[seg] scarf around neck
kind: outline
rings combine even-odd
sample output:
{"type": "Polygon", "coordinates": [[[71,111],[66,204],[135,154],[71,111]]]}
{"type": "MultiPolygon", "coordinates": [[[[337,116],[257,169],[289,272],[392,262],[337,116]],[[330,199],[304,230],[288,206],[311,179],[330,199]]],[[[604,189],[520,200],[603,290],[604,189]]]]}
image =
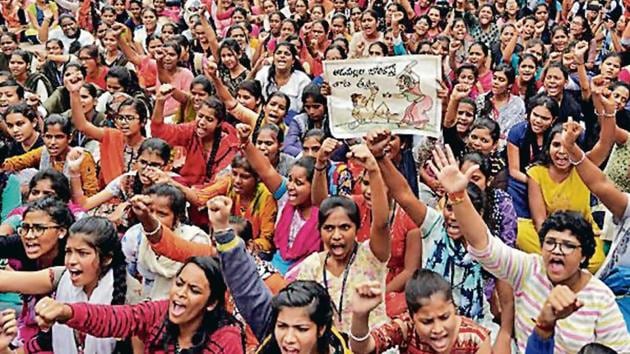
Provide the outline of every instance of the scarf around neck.
{"type": "Polygon", "coordinates": [[[321,240],[319,232],[317,228],[317,222],[318,208],[313,206],[311,212],[310,216],[305,223],[300,229],[295,237],[293,244],[289,248],[289,240],[292,222],[297,211],[294,205],[287,202],[281,212],[275,232],[274,241],[282,258],[285,260],[293,262],[289,268],[292,268],[309,255],[319,251],[321,247],[321,240]]]}

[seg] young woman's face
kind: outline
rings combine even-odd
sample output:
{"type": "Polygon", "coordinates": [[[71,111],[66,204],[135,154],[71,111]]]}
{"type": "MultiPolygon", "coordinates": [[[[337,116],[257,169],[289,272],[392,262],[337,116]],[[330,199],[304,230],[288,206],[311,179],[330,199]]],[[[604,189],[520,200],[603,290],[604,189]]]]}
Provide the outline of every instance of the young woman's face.
{"type": "Polygon", "coordinates": [[[174,47],[168,46],[163,47],[164,56],[162,60],[162,61],[164,68],[165,69],[171,71],[176,69],[179,57],[178,53],[177,52],[174,47]]]}
{"type": "Polygon", "coordinates": [[[611,94],[614,101],[615,101],[616,111],[620,111],[625,108],[626,105],[630,96],[630,92],[627,87],[619,86],[614,89],[611,94]]]}
{"type": "Polygon", "coordinates": [[[244,196],[253,196],[256,190],[257,181],[253,174],[249,171],[242,167],[236,167],[232,169],[232,180],[234,191],[237,195],[244,196]]]}
{"type": "Polygon", "coordinates": [[[484,6],[479,12],[478,18],[481,25],[486,25],[490,24],[493,20],[493,15],[492,11],[489,6],[484,6]]]}
{"type": "Polygon", "coordinates": [[[151,57],[151,58],[155,59],[156,53],[157,53],[163,49],[163,44],[162,40],[158,39],[153,39],[148,43],[147,50],[148,52],[151,57]]]}
{"type": "Polygon", "coordinates": [[[46,42],[45,48],[46,46],[46,51],[48,54],[55,55],[59,55],[63,54],[63,51],[61,47],[58,42],[54,41],[52,41],[47,43],[46,42]]]}
{"type": "Polygon", "coordinates": [[[170,321],[176,325],[182,325],[196,322],[201,320],[208,309],[216,304],[207,304],[211,295],[211,291],[209,282],[205,275],[204,271],[196,265],[190,263],[184,266],[184,267],[176,278],[171,287],[169,293],[169,307],[168,316],[170,321]]]}
{"type": "Polygon", "coordinates": [[[275,95],[270,98],[268,102],[264,108],[266,117],[268,122],[278,125],[282,123],[287,113],[288,109],[287,102],[280,96],[275,95]]]}
{"type": "Polygon", "coordinates": [[[457,107],[456,126],[457,131],[459,134],[463,134],[467,133],[474,120],[475,116],[475,108],[472,104],[465,102],[460,102],[457,107]]]}
{"type": "Polygon", "coordinates": [[[222,48],[220,52],[221,62],[228,70],[231,70],[235,68],[239,63],[236,53],[229,48],[222,48]]]}
{"type": "Polygon", "coordinates": [[[454,240],[460,240],[463,236],[461,232],[459,224],[453,211],[453,206],[451,201],[447,199],[444,207],[442,210],[444,221],[444,227],[448,236],[449,237],[454,240]]]}
{"type": "Polygon", "coordinates": [[[566,79],[561,69],[556,67],[553,67],[548,69],[544,79],[543,83],[545,90],[549,96],[555,98],[561,96],[563,92],[566,83],[566,79]]]}
{"type": "Polygon", "coordinates": [[[311,182],[308,180],[307,171],[303,166],[293,166],[290,171],[287,186],[288,202],[295,206],[310,205],[311,195],[311,182]]]}
{"type": "Polygon", "coordinates": [[[137,19],[140,18],[142,9],[140,5],[136,3],[130,3],[129,7],[129,11],[133,17],[137,19]]]}
{"type": "Polygon", "coordinates": [[[146,29],[152,30],[156,28],[157,20],[157,18],[153,12],[149,11],[145,11],[142,15],[142,22],[146,29]]]}
{"type": "Polygon", "coordinates": [[[324,27],[320,22],[313,24],[311,30],[311,34],[312,38],[316,40],[319,43],[324,43],[326,40],[326,35],[327,35],[326,31],[324,27]]]}
{"type": "Polygon", "coordinates": [[[297,0],[295,6],[295,13],[301,16],[305,16],[308,8],[305,2],[301,0],[297,0]]]}
{"type": "Polygon", "coordinates": [[[233,23],[238,24],[244,24],[246,19],[242,12],[235,11],[232,16],[231,18],[233,23]]]}
{"type": "Polygon", "coordinates": [[[448,348],[456,338],[456,334],[459,324],[459,320],[456,314],[456,309],[451,299],[448,301],[442,293],[435,293],[428,298],[421,300],[422,306],[413,316],[414,326],[417,334],[422,340],[427,342],[432,349],[437,353],[446,353],[448,348]]]}
{"type": "Polygon", "coordinates": [[[149,149],[145,149],[138,157],[136,163],[136,170],[141,183],[146,187],[152,185],[153,183],[148,174],[154,170],[163,170],[167,163],[160,155],[159,152],[149,149]]]}
{"type": "Polygon", "coordinates": [[[559,284],[566,281],[580,271],[580,264],[584,258],[579,240],[572,234],[570,230],[560,231],[554,230],[550,230],[545,236],[541,247],[543,260],[549,278],[553,284],[559,284]]]}
{"type": "Polygon", "coordinates": [[[495,148],[497,143],[492,138],[490,130],[483,128],[474,128],[470,133],[467,144],[471,149],[484,155],[488,155],[492,153],[495,148]]]}
{"type": "Polygon", "coordinates": [[[198,83],[196,84],[191,85],[191,95],[192,97],[193,109],[198,112],[202,105],[202,102],[210,96],[205,90],[203,85],[198,83]]]}
{"type": "Polygon", "coordinates": [[[570,24],[569,29],[571,36],[575,39],[580,39],[585,30],[584,25],[584,19],[580,17],[575,17],[571,20],[570,24]]]}
{"type": "Polygon", "coordinates": [[[469,69],[463,69],[460,73],[457,78],[457,82],[460,83],[466,84],[472,86],[476,81],[476,79],[473,71],[469,69]]]}
{"type": "Polygon", "coordinates": [[[152,195],[152,203],[150,208],[152,213],[160,222],[160,223],[169,228],[172,229],[176,226],[177,222],[175,215],[172,209],[172,202],[169,197],[163,196],[152,195]]]}
{"type": "Polygon", "coordinates": [[[216,129],[219,123],[219,120],[216,116],[216,111],[212,108],[208,107],[206,104],[202,104],[201,109],[197,112],[196,121],[196,127],[195,132],[200,139],[208,138],[213,136],[216,129]]]}
{"type": "Polygon", "coordinates": [[[419,18],[420,19],[415,22],[414,28],[414,32],[419,36],[425,36],[430,28],[429,24],[426,19],[427,18],[419,18]]]}
{"type": "Polygon", "coordinates": [[[368,13],[364,13],[361,18],[361,27],[365,35],[370,36],[375,35],[377,27],[377,21],[372,15],[368,13]]]}
{"type": "Polygon", "coordinates": [[[321,147],[321,143],[319,139],[320,138],[312,137],[307,137],[309,138],[305,138],[302,145],[303,149],[303,156],[307,156],[316,157],[321,147]]]}
{"type": "Polygon", "coordinates": [[[4,114],[7,110],[10,105],[19,103],[20,99],[17,91],[17,87],[13,86],[14,87],[9,86],[5,87],[0,87],[0,113],[4,114]]]}
{"type": "Polygon", "coordinates": [[[606,59],[601,63],[600,68],[600,72],[604,77],[610,81],[616,81],[618,75],[621,69],[621,61],[619,57],[615,56],[611,56],[606,59]]]}
{"type": "Polygon", "coordinates": [[[493,73],[492,86],[491,90],[495,96],[498,95],[502,95],[509,94],[510,86],[507,76],[504,71],[497,71],[493,73]]]}
{"type": "Polygon", "coordinates": [[[507,26],[503,28],[503,29],[500,36],[500,42],[502,46],[506,46],[510,41],[516,34],[516,29],[512,26],[507,26]]]}
{"type": "Polygon", "coordinates": [[[339,262],[347,262],[354,248],[357,230],[356,226],[349,217],[346,210],[338,206],[337,208],[333,209],[321,226],[320,231],[321,237],[326,249],[328,249],[330,255],[339,262]]]}
{"type": "Polygon", "coordinates": [[[84,240],[89,236],[79,233],[77,234],[71,234],[68,239],[65,250],[65,259],[64,264],[70,276],[70,280],[75,287],[81,287],[92,290],[96,287],[100,278],[102,265],[99,256],[94,247],[93,247],[84,240]]]}
{"type": "Polygon", "coordinates": [[[7,35],[4,35],[0,37],[0,44],[3,54],[10,56],[18,47],[18,43],[14,41],[11,37],[7,35]]]}
{"type": "Polygon", "coordinates": [[[40,210],[28,211],[24,216],[21,227],[23,231],[17,231],[20,235],[24,248],[26,256],[32,260],[38,259],[43,256],[50,254],[57,250],[59,240],[66,236],[66,230],[59,227],[50,216],[48,213],[40,210]]]}
{"type": "Polygon", "coordinates": [[[273,60],[276,70],[282,71],[285,70],[291,70],[292,67],[295,60],[291,51],[287,46],[279,46],[275,51],[273,56],[273,60]]]}
{"type": "Polygon", "coordinates": [[[21,56],[17,55],[13,55],[10,57],[9,66],[9,70],[14,77],[20,77],[24,75],[28,74],[28,64],[21,56]]]}
{"type": "Polygon", "coordinates": [[[284,21],[281,26],[280,33],[280,38],[284,40],[285,39],[289,36],[297,32],[292,22],[284,21]]]}
{"type": "Polygon", "coordinates": [[[123,134],[128,137],[135,136],[141,133],[142,124],[140,116],[133,106],[127,105],[125,106],[121,106],[114,120],[114,123],[117,129],[119,129],[123,134]]]}
{"type": "Polygon", "coordinates": [[[563,171],[570,170],[571,166],[568,155],[562,144],[561,139],[561,134],[558,133],[553,136],[549,149],[549,153],[551,160],[552,164],[558,169],[563,171]]]}
{"type": "Polygon", "coordinates": [[[243,50],[248,47],[247,38],[247,33],[240,27],[238,27],[231,30],[231,38],[233,38],[239,45],[243,50]]]}
{"type": "Polygon", "coordinates": [[[325,112],[325,108],[324,104],[315,101],[312,97],[308,97],[305,102],[303,107],[308,117],[312,121],[321,121],[324,117],[325,112]]]}
{"type": "Polygon", "coordinates": [[[277,136],[275,132],[269,129],[264,129],[259,131],[256,141],[256,146],[267,158],[270,162],[274,163],[278,161],[280,150],[280,145],[278,141],[277,136]]]}
{"type": "Polygon", "coordinates": [[[115,23],[116,17],[116,16],[115,12],[109,11],[105,11],[101,13],[101,18],[103,22],[109,26],[111,26],[115,23]]]}
{"type": "Polygon", "coordinates": [[[441,19],[440,11],[439,10],[435,8],[431,8],[427,14],[430,19],[432,23],[432,27],[434,28],[437,27],[441,19]]]}
{"type": "Polygon", "coordinates": [[[242,89],[241,89],[237,91],[237,95],[236,98],[239,103],[248,108],[252,110],[257,111],[258,110],[259,100],[250,92],[246,90],[242,89]]]}
{"type": "Polygon", "coordinates": [[[9,133],[14,140],[18,143],[22,143],[28,141],[35,133],[35,127],[34,122],[31,121],[21,113],[14,113],[6,115],[5,120],[9,133]]]}
{"type": "Polygon", "coordinates": [[[486,56],[480,45],[474,45],[470,47],[468,55],[468,62],[478,67],[479,68],[485,65],[486,56]]]}
{"type": "Polygon", "coordinates": [[[67,134],[62,131],[62,127],[58,124],[48,125],[46,132],[43,135],[43,139],[50,156],[55,157],[59,156],[66,152],[69,147],[69,142],[70,138],[67,134]]]}
{"type": "Polygon", "coordinates": [[[346,31],[346,26],[344,20],[340,18],[334,18],[331,23],[331,27],[332,33],[334,37],[341,35],[343,35],[346,31]]]}
{"type": "Polygon", "coordinates": [[[314,7],[311,12],[311,20],[313,21],[317,21],[323,19],[324,19],[324,15],[323,8],[320,6],[316,6],[318,7],[314,7]]]}
{"type": "Polygon", "coordinates": [[[167,25],[163,26],[161,32],[161,36],[164,42],[167,42],[174,38],[175,33],[175,30],[173,26],[170,25],[166,26],[167,25]]]}
{"type": "Polygon", "coordinates": [[[544,6],[538,6],[535,10],[534,17],[535,15],[536,21],[537,22],[547,22],[549,17],[548,11],[546,7],[544,6]]]}
{"type": "Polygon", "coordinates": [[[542,105],[533,108],[530,114],[529,120],[532,131],[537,135],[541,135],[545,133],[552,125],[554,120],[553,116],[549,109],[542,105]]]}
{"type": "Polygon", "coordinates": [[[276,11],[277,11],[277,7],[275,2],[270,0],[268,0],[263,2],[263,9],[266,15],[270,15],[276,11]]]}
{"type": "Polygon", "coordinates": [[[27,202],[31,203],[43,198],[51,196],[56,196],[57,194],[53,187],[52,182],[48,179],[42,179],[37,182],[34,187],[30,189],[27,200],[27,202]]]}
{"type": "Polygon", "coordinates": [[[276,36],[280,34],[280,32],[282,24],[282,19],[279,15],[275,14],[269,17],[269,21],[270,31],[272,34],[276,36]]]}
{"type": "Polygon", "coordinates": [[[116,0],[118,1],[114,1],[114,5],[113,6],[116,12],[116,14],[123,14],[126,9],[125,2],[124,0],[116,0]]]}
{"type": "Polygon", "coordinates": [[[317,352],[317,339],[323,335],[325,328],[318,328],[316,324],[312,321],[305,307],[283,307],[279,310],[277,320],[274,329],[274,336],[282,354],[309,354],[317,352]]]}
{"type": "Polygon", "coordinates": [[[462,21],[457,21],[453,26],[451,33],[455,40],[459,40],[460,41],[465,39],[467,33],[467,29],[465,23],[462,21]]]}
{"type": "Polygon", "coordinates": [[[88,74],[94,73],[97,72],[98,68],[98,59],[96,58],[91,57],[87,51],[80,51],[79,54],[79,59],[83,67],[88,74]]]}
{"type": "Polygon", "coordinates": [[[551,43],[554,50],[559,52],[563,52],[566,47],[568,43],[569,39],[567,35],[564,31],[560,30],[556,31],[555,31],[551,39],[551,43]]]}
{"type": "Polygon", "coordinates": [[[113,32],[112,33],[111,31],[106,33],[102,40],[103,44],[107,50],[109,50],[113,51],[117,50],[117,40],[113,32]]]}
{"type": "Polygon", "coordinates": [[[524,81],[524,82],[528,82],[533,79],[535,78],[536,68],[537,68],[536,64],[532,58],[526,58],[519,63],[519,73],[520,79],[524,81]]]}

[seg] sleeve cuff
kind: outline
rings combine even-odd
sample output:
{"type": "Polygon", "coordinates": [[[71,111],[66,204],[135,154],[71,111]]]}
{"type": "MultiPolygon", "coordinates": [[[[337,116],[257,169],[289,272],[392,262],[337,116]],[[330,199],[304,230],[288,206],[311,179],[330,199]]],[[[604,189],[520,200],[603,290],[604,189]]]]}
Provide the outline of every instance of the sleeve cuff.
{"type": "Polygon", "coordinates": [[[236,247],[239,243],[239,239],[237,239],[234,232],[231,228],[226,230],[220,231],[214,234],[214,238],[216,239],[217,243],[216,249],[220,252],[225,252],[230,250],[236,247]]]}

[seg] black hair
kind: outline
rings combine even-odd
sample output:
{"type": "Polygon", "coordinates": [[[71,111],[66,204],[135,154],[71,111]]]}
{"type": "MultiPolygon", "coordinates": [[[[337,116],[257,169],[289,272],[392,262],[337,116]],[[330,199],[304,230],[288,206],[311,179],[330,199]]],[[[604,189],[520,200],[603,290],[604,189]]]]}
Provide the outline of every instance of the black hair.
{"type": "Polygon", "coordinates": [[[54,125],[60,125],[63,133],[70,137],[72,133],[72,122],[66,116],[58,114],[50,114],[44,121],[44,132],[47,132],[49,128],[54,125]]]}
{"type": "Polygon", "coordinates": [[[253,228],[251,222],[247,219],[243,217],[239,216],[231,215],[229,219],[229,223],[235,230],[234,232],[243,240],[245,244],[254,239],[253,238],[253,228]]]}
{"type": "MultiPolygon", "coordinates": [[[[52,196],[48,196],[28,204],[22,215],[24,219],[28,213],[39,211],[46,213],[52,220],[56,224],[62,229],[67,231],[74,222],[75,219],[67,204],[56,197],[52,196]]],[[[67,237],[61,237],[58,242],[58,253],[53,262],[54,265],[60,265],[64,264],[66,241],[67,243],[67,237]]],[[[31,260],[25,261],[24,270],[35,270],[36,263],[31,260]]]]}
{"type": "Polygon", "coordinates": [[[319,209],[318,214],[318,229],[321,229],[328,218],[333,211],[338,208],[342,208],[345,212],[350,220],[355,224],[357,231],[361,226],[361,222],[360,211],[356,203],[351,199],[347,197],[343,196],[333,196],[325,199],[322,203],[319,209]]]}
{"type": "Polygon", "coordinates": [[[478,72],[478,68],[474,65],[470,63],[464,63],[458,67],[455,71],[455,81],[464,70],[471,70],[473,73],[474,78],[475,76],[475,80],[477,80],[479,74],[478,72]]]}
{"type": "Polygon", "coordinates": [[[284,141],[284,131],[277,126],[276,124],[271,123],[267,123],[263,125],[259,129],[258,133],[262,132],[260,131],[268,130],[274,133],[279,146],[283,146],[282,145],[284,141]]]}
{"type": "Polygon", "coordinates": [[[17,95],[20,100],[24,99],[24,95],[25,91],[24,92],[24,87],[13,79],[9,79],[1,82],[0,83],[0,88],[7,87],[15,87],[17,95]]]}
{"type": "MultiPolygon", "coordinates": [[[[227,326],[235,326],[241,329],[241,344],[245,349],[245,341],[244,332],[240,323],[232,315],[228,313],[225,307],[225,295],[227,287],[222,275],[219,261],[215,258],[206,256],[196,256],[188,259],[176,275],[178,278],[184,268],[191,264],[194,265],[203,271],[209,284],[210,294],[207,302],[207,306],[215,304],[214,308],[209,311],[204,309],[203,318],[201,324],[197,329],[192,338],[192,347],[187,351],[191,353],[202,353],[208,342],[213,342],[212,335],[221,328],[227,326]]],[[[179,326],[171,322],[167,314],[164,321],[165,330],[162,339],[163,347],[165,352],[172,352],[172,347],[176,343],[179,333],[179,326]]],[[[219,344],[215,343],[219,348],[219,344]]],[[[171,286],[176,286],[175,283],[171,286]]]]}
{"type": "Polygon", "coordinates": [[[548,64],[544,70],[542,77],[543,77],[543,83],[545,78],[549,70],[555,68],[560,69],[565,80],[568,80],[569,76],[569,70],[562,63],[558,62],[553,62],[548,64]]]}
{"type": "Polygon", "coordinates": [[[207,93],[210,97],[216,94],[216,90],[213,83],[204,75],[197,75],[192,81],[190,85],[191,89],[194,85],[201,85],[203,89],[203,91],[207,93]]]}
{"type": "MultiPolygon", "coordinates": [[[[343,59],[347,59],[347,52],[345,48],[337,44],[332,44],[328,46],[324,52],[324,58],[325,58],[328,52],[332,50],[337,50],[340,54],[342,58],[343,59]]],[[[341,16],[345,18],[344,16],[340,14],[341,16]]]]}
{"type": "MultiPolygon", "coordinates": [[[[265,105],[269,103],[273,97],[278,97],[285,101],[285,116],[289,113],[290,107],[291,102],[289,96],[284,93],[278,90],[270,94],[266,102],[265,101],[265,105]]],[[[255,123],[252,135],[252,141],[256,141],[258,135],[265,120],[264,108],[260,113],[255,123]]]]}
{"type": "MultiPolygon", "coordinates": [[[[144,94],[144,92],[140,86],[138,80],[137,76],[134,72],[123,66],[112,66],[108,71],[106,75],[106,79],[111,78],[117,79],[120,85],[124,90],[124,92],[128,94],[133,96],[139,93],[144,94]]],[[[147,106],[145,110],[151,108],[147,106]]]]}
{"type": "Polygon", "coordinates": [[[374,46],[378,46],[384,54],[383,56],[387,56],[389,52],[389,49],[386,44],[381,41],[378,41],[371,43],[368,48],[368,50],[369,52],[369,48],[370,48],[374,46]]]}
{"type": "Polygon", "coordinates": [[[182,191],[178,188],[173,185],[165,183],[161,183],[156,185],[151,186],[146,192],[146,194],[151,195],[155,195],[159,197],[165,197],[169,199],[170,203],[170,207],[174,214],[176,221],[181,222],[185,222],[186,218],[186,198],[182,191]]]}
{"type": "Polygon", "coordinates": [[[259,101],[262,101],[263,97],[262,92],[262,88],[261,83],[257,80],[244,80],[238,85],[237,90],[237,91],[242,90],[247,91],[259,101]]]}
{"type": "Polygon", "coordinates": [[[227,49],[231,51],[238,60],[242,55],[242,48],[235,39],[229,38],[225,38],[221,43],[218,50],[218,65],[221,69],[226,70],[227,69],[221,59],[221,53],[223,49],[227,49]]]}
{"type": "Polygon", "coordinates": [[[26,64],[28,68],[30,68],[32,61],[33,56],[30,52],[20,49],[16,49],[16,50],[12,52],[11,56],[19,56],[26,64]]]}
{"type": "Polygon", "coordinates": [[[114,286],[111,305],[121,305],[125,304],[127,288],[126,277],[126,263],[119,237],[116,229],[112,222],[103,217],[88,216],[78,220],[70,227],[69,231],[71,236],[79,234],[83,235],[82,239],[95,250],[99,258],[101,270],[100,277],[104,276],[112,268],[114,279],[114,286]],[[111,262],[107,265],[106,260],[111,257],[111,262]]]}
{"type": "Polygon", "coordinates": [[[258,180],[258,174],[256,170],[251,165],[246,157],[239,153],[235,154],[230,165],[232,169],[238,168],[242,168],[249,172],[252,176],[258,180]]]}
{"type": "Polygon", "coordinates": [[[303,142],[307,139],[311,138],[315,138],[319,143],[323,143],[326,137],[324,130],[316,128],[313,128],[306,131],[301,140],[303,142]]]}
{"type": "MultiPolygon", "coordinates": [[[[538,90],[536,84],[536,79],[534,74],[531,79],[527,83],[524,102],[527,102],[532,97],[536,95],[538,90]]],[[[538,69],[539,63],[538,58],[532,54],[528,53],[521,53],[520,56],[519,66],[526,60],[532,60],[537,70],[538,69]]]]}
{"type": "Polygon", "coordinates": [[[34,122],[40,117],[36,110],[25,102],[20,102],[20,103],[9,105],[9,106],[5,114],[5,119],[10,114],[20,114],[27,118],[29,121],[34,122]]]}
{"type": "MultiPolygon", "coordinates": [[[[493,72],[495,76],[499,72],[504,73],[505,77],[506,75],[508,85],[507,90],[507,94],[509,95],[511,91],[511,87],[515,80],[515,75],[514,71],[510,65],[503,63],[498,64],[493,72]]],[[[478,114],[482,116],[487,116],[491,115],[494,109],[492,101],[494,94],[491,90],[485,96],[483,106],[478,114]]]]}
{"type": "Polygon", "coordinates": [[[417,269],[414,273],[405,286],[405,297],[409,313],[412,317],[418,310],[422,308],[424,300],[428,299],[435,294],[442,294],[442,295],[446,301],[453,301],[451,286],[441,275],[430,269],[417,269]]]}
{"type": "Polygon", "coordinates": [[[485,129],[490,131],[490,135],[494,143],[498,141],[501,133],[500,126],[496,121],[488,117],[481,116],[483,117],[476,118],[473,122],[471,126],[470,131],[477,129],[485,129]]]}
{"type": "Polygon", "coordinates": [[[99,60],[99,50],[97,46],[92,44],[90,44],[84,46],[80,48],[79,53],[85,52],[90,58],[99,60]]]}
{"type": "MultiPolygon", "coordinates": [[[[492,164],[489,158],[478,152],[469,152],[462,157],[460,163],[460,169],[467,161],[479,166],[479,171],[486,177],[486,186],[485,191],[481,191],[481,187],[479,191],[485,195],[484,198],[485,199],[483,209],[486,210],[490,210],[496,201],[496,189],[490,185],[494,177],[492,170],[492,164]]],[[[496,220],[491,213],[483,213],[482,216],[488,227],[488,229],[492,231],[495,236],[499,237],[501,225],[497,224],[496,220]]]]}
{"type": "MultiPolygon", "coordinates": [[[[157,153],[164,162],[165,165],[169,163],[171,158],[171,146],[163,140],[159,138],[148,138],[143,141],[138,149],[138,159],[145,151],[149,151],[157,153]]],[[[143,193],[144,186],[141,181],[138,173],[136,173],[133,179],[132,186],[132,190],[135,196],[136,195],[143,193]]]]}
{"type": "Polygon", "coordinates": [[[580,265],[581,268],[585,268],[588,266],[589,260],[595,252],[596,245],[595,238],[591,223],[588,222],[581,213],[573,211],[556,211],[551,214],[543,223],[538,233],[541,246],[545,238],[550,230],[562,232],[568,230],[579,241],[581,248],[581,252],[585,259],[580,265]]]}
{"type": "Polygon", "coordinates": [[[148,107],[145,101],[139,98],[134,97],[130,97],[121,102],[119,106],[117,111],[120,112],[123,107],[132,107],[136,112],[139,116],[139,119],[142,127],[148,118],[150,107],[148,107]]]}
{"type": "Polygon", "coordinates": [[[68,69],[73,68],[78,69],[81,73],[84,78],[86,75],[86,71],[84,67],[79,62],[75,61],[71,61],[65,64],[63,69],[62,76],[65,76],[68,70],[68,69]]]}
{"type": "Polygon", "coordinates": [[[310,156],[303,156],[294,162],[292,168],[297,167],[301,167],[305,169],[306,171],[306,176],[309,183],[312,183],[314,174],[315,160],[315,158],[310,156]]]}
{"type": "Polygon", "coordinates": [[[311,321],[315,323],[318,329],[325,328],[324,334],[317,340],[318,353],[328,353],[331,342],[333,336],[331,332],[333,324],[333,311],[332,302],[327,290],[320,283],[313,281],[298,280],[289,284],[276,295],[272,300],[272,325],[269,329],[269,334],[271,337],[269,344],[265,346],[262,354],[271,353],[279,353],[280,349],[275,336],[274,331],[278,318],[280,312],[285,308],[304,308],[308,314],[311,321]]]}
{"type": "Polygon", "coordinates": [[[598,343],[590,343],[585,345],[576,353],[579,354],[617,354],[618,352],[605,345],[598,343]]]}
{"type": "Polygon", "coordinates": [[[213,166],[217,163],[216,159],[219,147],[221,142],[222,130],[222,123],[226,118],[227,113],[226,108],[223,102],[218,99],[214,96],[210,96],[201,103],[214,111],[215,118],[218,122],[214,131],[213,143],[212,148],[207,161],[206,168],[206,175],[210,180],[213,176],[213,166]]]}
{"type": "Polygon", "coordinates": [[[550,152],[551,144],[555,135],[562,134],[563,130],[562,123],[557,123],[551,127],[546,135],[544,140],[542,149],[535,163],[538,165],[549,167],[552,163],[550,152]]]}
{"type": "Polygon", "coordinates": [[[56,197],[60,200],[65,203],[69,203],[72,195],[68,178],[60,172],[51,168],[47,168],[39,171],[33,176],[29,182],[29,194],[32,189],[36,186],[39,181],[45,180],[49,180],[51,184],[52,188],[56,193],[56,197]]]}
{"type": "MultiPolygon", "coordinates": [[[[293,60],[293,64],[290,70],[292,74],[296,70],[300,71],[304,71],[300,60],[298,51],[295,45],[287,41],[282,42],[278,43],[274,52],[274,53],[283,47],[288,48],[292,56],[293,60]]],[[[272,63],[269,68],[266,92],[269,97],[272,94],[271,89],[276,86],[275,79],[276,70],[275,63],[272,63]]]]}

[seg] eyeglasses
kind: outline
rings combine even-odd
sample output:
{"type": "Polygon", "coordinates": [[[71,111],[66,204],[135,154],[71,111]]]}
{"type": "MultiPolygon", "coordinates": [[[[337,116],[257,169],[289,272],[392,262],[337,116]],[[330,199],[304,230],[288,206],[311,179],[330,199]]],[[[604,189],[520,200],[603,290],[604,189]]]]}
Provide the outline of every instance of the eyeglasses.
{"type": "Polygon", "coordinates": [[[545,239],[543,242],[542,248],[546,251],[550,252],[554,252],[558,246],[559,250],[562,255],[567,256],[573,253],[577,248],[581,248],[581,245],[578,245],[567,242],[559,242],[553,239],[545,239]]]}
{"type": "Polygon", "coordinates": [[[23,224],[17,228],[17,234],[23,237],[32,231],[33,236],[37,237],[41,237],[44,233],[46,231],[50,229],[57,229],[61,227],[60,225],[50,225],[32,224],[28,224],[22,223],[23,224]]]}
{"type": "Polygon", "coordinates": [[[117,114],[114,118],[115,120],[120,122],[123,123],[128,123],[137,120],[139,120],[139,117],[134,115],[125,115],[117,114]]]}
{"type": "Polygon", "coordinates": [[[162,163],[156,162],[150,162],[142,159],[138,159],[138,163],[144,168],[145,167],[162,168],[164,165],[162,163]]]}

